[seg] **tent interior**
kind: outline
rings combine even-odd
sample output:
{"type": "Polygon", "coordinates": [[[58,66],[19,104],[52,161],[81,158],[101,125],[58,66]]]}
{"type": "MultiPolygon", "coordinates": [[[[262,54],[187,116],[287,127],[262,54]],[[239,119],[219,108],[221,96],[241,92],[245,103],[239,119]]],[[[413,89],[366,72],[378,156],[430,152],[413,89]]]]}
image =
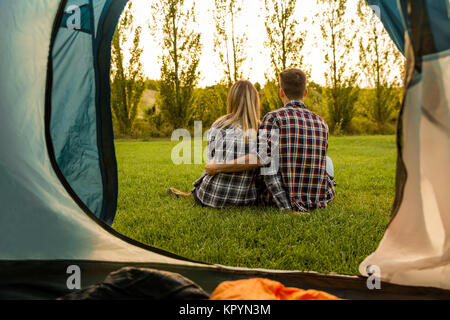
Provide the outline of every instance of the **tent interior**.
{"type": "Polygon", "coordinates": [[[293,287],[323,290],[345,299],[397,299],[450,298],[450,199],[447,194],[450,189],[450,72],[450,2],[446,0],[366,0],[380,8],[382,22],[395,43],[407,58],[405,86],[406,90],[397,133],[398,156],[395,200],[391,222],[377,250],[360,265],[361,276],[325,275],[312,272],[303,272],[234,268],[197,262],[143,244],[119,234],[111,228],[117,208],[118,184],[110,99],[111,40],[127,0],[49,0],[34,2],[0,0],[0,20],[4,26],[1,32],[0,91],[3,114],[0,118],[0,197],[2,204],[0,219],[0,299],[55,299],[70,292],[66,284],[68,266],[77,265],[82,269],[82,288],[102,281],[108,274],[125,266],[134,266],[176,272],[194,281],[209,293],[223,281],[255,277],[269,278],[293,287]],[[382,269],[382,290],[368,290],[366,282],[371,265],[382,269]],[[70,30],[65,22],[75,6],[80,9],[82,24],[80,30],[70,30]]]}

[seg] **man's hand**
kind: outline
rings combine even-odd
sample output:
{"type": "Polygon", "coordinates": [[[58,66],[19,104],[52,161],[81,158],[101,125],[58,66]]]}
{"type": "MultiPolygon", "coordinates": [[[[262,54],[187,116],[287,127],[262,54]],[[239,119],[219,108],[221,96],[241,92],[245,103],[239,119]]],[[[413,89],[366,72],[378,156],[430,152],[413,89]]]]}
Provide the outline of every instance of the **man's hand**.
{"type": "Polygon", "coordinates": [[[256,155],[247,155],[241,158],[237,159],[230,162],[222,163],[218,163],[211,161],[206,167],[205,165],[205,170],[207,175],[212,176],[216,175],[220,173],[237,173],[254,170],[259,168],[263,166],[260,162],[256,155]]]}
{"type": "Polygon", "coordinates": [[[220,173],[218,166],[219,165],[215,162],[213,161],[211,162],[205,166],[205,171],[207,175],[212,176],[216,175],[220,173]]]}

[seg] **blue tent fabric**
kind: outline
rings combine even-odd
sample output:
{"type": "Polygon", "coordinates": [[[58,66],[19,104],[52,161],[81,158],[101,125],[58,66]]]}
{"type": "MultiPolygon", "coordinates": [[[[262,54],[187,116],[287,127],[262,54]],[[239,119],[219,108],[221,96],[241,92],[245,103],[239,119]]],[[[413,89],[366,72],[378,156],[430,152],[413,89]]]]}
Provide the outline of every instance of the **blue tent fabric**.
{"type": "MultiPolygon", "coordinates": [[[[36,2],[0,0],[0,19],[4,26],[0,39],[4,45],[0,47],[0,98],[0,108],[2,112],[0,119],[0,148],[5,151],[0,153],[0,201],[2,205],[0,212],[0,263],[7,261],[104,261],[174,263],[185,264],[187,260],[161,250],[147,246],[117,233],[93,214],[74,190],[58,164],[53,139],[59,132],[52,132],[51,116],[60,106],[54,106],[53,91],[59,76],[54,74],[54,63],[62,63],[53,53],[62,54],[65,48],[54,51],[59,32],[67,32],[61,25],[67,1],[55,0],[44,0],[36,2]]],[[[103,84],[95,87],[96,102],[101,100],[103,94],[110,94],[97,88],[105,88],[109,78],[109,45],[117,20],[126,1],[114,0],[111,9],[107,10],[100,21],[94,47],[97,51],[92,51],[84,58],[94,57],[97,75],[93,84],[103,84]]],[[[97,133],[111,129],[111,119],[96,108],[102,120],[95,116],[87,125],[97,122],[97,133]]],[[[77,108],[90,111],[91,91],[79,91],[79,97],[84,99],[77,108]]],[[[112,142],[112,136],[100,134],[98,149],[105,153],[105,142],[112,142]]],[[[111,156],[98,157],[106,162],[114,160],[111,156]]],[[[110,173],[113,167],[105,163],[105,172],[110,173]]],[[[88,35],[80,31],[77,36],[81,40],[88,35]]],[[[68,41],[68,50],[76,44],[68,41]]],[[[90,73],[83,71],[86,77],[91,77],[90,73]]],[[[61,275],[67,276],[63,267],[61,275]]],[[[70,71],[74,71],[73,66],[69,65],[70,71]]]]}
{"type": "Polygon", "coordinates": [[[65,13],[56,37],[53,50],[53,75],[51,129],[53,145],[59,168],[74,192],[89,209],[100,219],[111,226],[115,216],[117,196],[117,173],[110,113],[104,109],[110,107],[106,104],[109,100],[109,74],[110,56],[98,50],[109,50],[109,45],[118,19],[127,1],[93,0],[68,0],[65,6],[65,13]],[[74,6],[79,8],[80,16],[78,29],[68,24],[75,13],[74,6]]]}
{"type": "Polygon", "coordinates": [[[450,1],[446,0],[426,0],[425,3],[426,3],[428,18],[433,37],[437,52],[442,52],[450,49],[450,1]]]}
{"type": "Polygon", "coordinates": [[[98,144],[102,147],[100,148],[101,156],[101,166],[105,168],[103,176],[104,186],[103,209],[105,218],[102,220],[111,225],[113,221],[117,207],[118,187],[117,167],[114,142],[112,138],[113,134],[112,118],[110,98],[110,79],[111,57],[111,42],[120,16],[128,0],[107,0],[99,18],[102,23],[99,23],[94,46],[94,53],[95,63],[98,67],[97,78],[97,118],[100,125],[98,137],[98,144]]]}
{"type": "MultiPolygon", "coordinates": [[[[69,28],[67,29],[73,28],[73,24],[78,23],[77,30],[82,32],[91,33],[93,32],[91,24],[91,6],[88,4],[84,4],[82,5],[77,5],[80,15],[79,22],[74,18],[74,14],[77,12],[75,8],[72,8],[72,10],[67,10],[64,15],[62,20],[61,27],[64,28],[69,28]]],[[[67,8],[70,9],[70,7],[67,8]]]]}
{"type": "MultiPolygon", "coordinates": [[[[62,25],[56,37],[53,52],[53,78],[51,128],[53,144],[59,167],[70,184],[77,194],[90,209],[99,216],[102,210],[103,187],[100,169],[99,155],[97,143],[97,129],[95,95],[96,82],[93,55],[93,43],[92,34],[85,33],[78,29],[69,29],[62,25]]],[[[68,1],[66,8],[70,7],[79,1],[68,1]]],[[[90,8],[89,3],[82,3],[84,7],[90,8]]],[[[90,25],[91,15],[90,11],[87,18],[90,25]]]]}
{"type": "Polygon", "coordinates": [[[404,38],[406,29],[407,31],[406,23],[403,17],[400,2],[393,0],[366,0],[370,6],[376,6],[379,10],[380,18],[385,28],[396,45],[401,52],[404,53],[405,47],[405,42],[404,38]]]}
{"type": "Polygon", "coordinates": [[[421,5],[426,10],[434,42],[437,52],[441,52],[450,49],[450,1],[446,0],[414,0],[409,2],[408,0],[366,0],[370,6],[376,6],[379,8],[380,18],[390,36],[401,52],[404,53],[405,49],[405,33],[408,32],[411,36],[411,26],[408,6],[413,5],[421,5]]]}

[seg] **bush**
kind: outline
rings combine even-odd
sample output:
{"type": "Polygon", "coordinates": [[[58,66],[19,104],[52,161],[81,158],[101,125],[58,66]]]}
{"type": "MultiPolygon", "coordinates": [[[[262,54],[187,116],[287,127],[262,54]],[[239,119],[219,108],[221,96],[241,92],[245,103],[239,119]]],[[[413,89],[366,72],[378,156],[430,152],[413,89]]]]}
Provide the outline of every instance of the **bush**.
{"type": "Polygon", "coordinates": [[[192,112],[192,116],[189,122],[189,126],[192,127],[194,126],[194,121],[202,121],[204,128],[208,128],[219,118],[227,113],[227,100],[228,90],[229,90],[227,86],[218,84],[218,85],[213,86],[202,89],[196,89],[196,100],[194,104],[192,112]]]}
{"type": "Polygon", "coordinates": [[[377,133],[377,125],[373,122],[366,118],[361,116],[357,116],[352,119],[348,132],[353,135],[372,135],[377,133]]]}
{"type": "Polygon", "coordinates": [[[360,115],[353,118],[349,128],[349,133],[353,135],[391,135],[396,133],[397,127],[396,122],[392,121],[386,124],[384,132],[380,132],[378,125],[374,122],[363,116],[360,115]]]}

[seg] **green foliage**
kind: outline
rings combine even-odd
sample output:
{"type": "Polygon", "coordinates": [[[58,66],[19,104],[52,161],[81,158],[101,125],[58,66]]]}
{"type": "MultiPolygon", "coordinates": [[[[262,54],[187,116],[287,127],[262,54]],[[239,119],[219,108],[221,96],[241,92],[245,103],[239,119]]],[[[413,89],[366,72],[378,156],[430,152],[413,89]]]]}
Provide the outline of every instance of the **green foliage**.
{"type": "Polygon", "coordinates": [[[329,71],[325,72],[325,76],[327,83],[327,87],[324,92],[324,103],[327,108],[330,129],[332,133],[337,128],[345,132],[347,131],[354,115],[355,104],[358,98],[358,89],[356,84],[358,76],[356,72],[349,67],[347,57],[353,49],[353,45],[356,35],[350,36],[347,31],[349,25],[354,25],[354,20],[349,21],[346,17],[346,11],[347,9],[345,0],[318,0],[319,3],[325,4],[321,18],[322,41],[327,46],[327,50],[325,54],[325,62],[329,71]]]}
{"type": "Polygon", "coordinates": [[[152,14],[154,21],[153,26],[161,26],[161,31],[163,35],[162,43],[163,53],[161,57],[161,79],[159,86],[158,106],[169,125],[175,129],[185,127],[191,118],[194,101],[194,92],[199,76],[198,67],[200,59],[202,46],[200,40],[200,33],[190,28],[195,20],[195,16],[194,12],[195,2],[191,7],[187,7],[184,0],[158,0],[152,4],[152,14]]]}
{"type": "Polygon", "coordinates": [[[401,69],[404,60],[387,33],[381,23],[371,11],[365,1],[358,2],[358,15],[360,19],[360,23],[370,31],[359,40],[361,69],[367,81],[374,90],[367,91],[363,99],[360,99],[361,104],[362,114],[377,125],[377,131],[381,133],[388,133],[388,125],[394,115],[399,108],[401,102],[398,88],[401,84],[401,80],[396,75],[394,78],[391,71],[394,65],[401,69]]]}
{"type": "Polygon", "coordinates": [[[352,120],[351,127],[350,125],[349,133],[357,135],[370,135],[379,134],[378,129],[376,124],[365,117],[360,115],[356,115],[352,120]]]}
{"type": "Polygon", "coordinates": [[[383,87],[382,88],[368,89],[362,89],[359,98],[357,105],[357,114],[358,120],[353,123],[354,124],[353,131],[369,134],[394,134],[396,123],[401,106],[403,94],[403,89],[392,87],[389,88],[383,87]],[[366,123],[371,123],[367,126],[367,130],[359,130],[357,123],[361,124],[366,123]]]}
{"type": "Polygon", "coordinates": [[[119,180],[119,196],[117,217],[113,226],[118,232],[149,245],[164,249],[198,261],[240,267],[331,272],[358,275],[358,266],[365,258],[376,250],[390,220],[390,213],[395,193],[396,148],[394,135],[373,137],[331,137],[329,145],[329,154],[334,161],[338,185],[336,199],[327,209],[312,211],[309,215],[299,216],[292,213],[281,213],[275,208],[248,207],[219,210],[198,206],[190,199],[178,199],[168,196],[167,191],[171,186],[186,191],[191,190],[192,184],[202,173],[204,165],[174,165],[170,159],[172,148],[177,144],[166,140],[154,139],[147,143],[122,141],[116,143],[119,180]]]}
{"type": "Polygon", "coordinates": [[[328,119],[331,132],[334,133],[336,129],[342,132],[347,132],[351,122],[355,114],[355,109],[359,93],[359,88],[351,86],[348,84],[344,85],[338,85],[331,88],[327,87],[323,89],[323,102],[327,108],[328,114],[327,119],[328,119]]]}
{"type": "Polygon", "coordinates": [[[216,29],[214,41],[214,50],[219,56],[220,61],[223,66],[225,75],[225,80],[228,84],[229,88],[235,82],[243,78],[242,64],[247,59],[245,49],[248,38],[245,33],[241,31],[240,35],[236,29],[236,21],[239,17],[242,10],[243,2],[242,0],[215,0],[214,20],[216,25],[216,29]]]}
{"type": "MultiPolygon", "coordinates": [[[[298,29],[299,23],[295,16],[296,0],[265,0],[265,25],[267,37],[266,46],[270,52],[271,68],[271,72],[266,74],[267,83],[264,88],[264,99],[262,99],[262,108],[263,112],[268,112],[281,108],[283,104],[279,96],[279,74],[283,71],[289,68],[303,68],[303,56],[302,51],[306,36],[306,31],[298,29]]],[[[305,23],[308,18],[304,18],[305,23]]]]}
{"type": "Polygon", "coordinates": [[[401,103],[397,88],[389,87],[380,85],[375,89],[367,91],[360,101],[361,112],[366,118],[377,124],[378,132],[383,134],[386,133],[388,123],[396,116],[396,111],[399,110],[401,103]]]}
{"type": "Polygon", "coordinates": [[[141,26],[133,27],[133,17],[131,13],[132,4],[131,1],[121,18],[113,38],[112,45],[111,87],[111,105],[115,121],[121,134],[130,134],[138,113],[138,107],[145,88],[144,77],[140,58],[142,54],[142,48],[140,48],[140,44],[141,26]],[[122,48],[128,41],[127,35],[135,33],[130,51],[131,58],[126,62],[122,48]]]}
{"type": "MultiPolygon", "coordinates": [[[[289,68],[301,68],[303,64],[303,56],[302,51],[306,36],[306,30],[298,30],[299,24],[298,20],[295,18],[296,0],[265,0],[265,26],[268,39],[265,44],[269,51],[270,55],[272,70],[272,74],[266,78],[278,81],[278,75],[283,71],[289,68]]],[[[307,18],[304,18],[304,22],[307,23],[307,18]]]]}
{"type": "Polygon", "coordinates": [[[204,89],[196,89],[196,100],[195,105],[193,111],[193,121],[202,121],[204,129],[208,129],[216,120],[227,113],[227,104],[228,86],[219,84],[214,86],[208,87],[204,89]]]}
{"type": "Polygon", "coordinates": [[[145,81],[145,85],[146,89],[150,90],[157,91],[159,90],[160,82],[159,80],[154,80],[148,79],[145,81]]]}
{"type": "Polygon", "coordinates": [[[283,103],[279,97],[279,93],[280,89],[279,88],[278,81],[274,80],[267,80],[267,81],[262,91],[261,100],[262,114],[263,116],[269,112],[276,110],[283,107],[283,103]]]}
{"type": "Polygon", "coordinates": [[[165,120],[162,113],[154,106],[145,111],[144,117],[146,121],[142,128],[142,133],[141,137],[145,140],[151,137],[166,137],[170,136],[172,132],[172,128],[166,125],[165,120]]]}
{"type": "MultiPolygon", "coordinates": [[[[336,136],[341,136],[346,134],[357,135],[390,134],[394,134],[396,129],[396,124],[403,94],[403,90],[396,87],[394,96],[389,102],[394,110],[383,128],[380,129],[376,121],[369,115],[373,110],[370,105],[375,94],[375,89],[361,89],[358,96],[358,100],[354,102],[354,115],[350,123],[346,125],[346,130],[343,129],[342,122],[338,122],[335,126],[333,133],[336,136]]],[[[195,89],[195,102],[192,108],[192,115],[188,123],[190,129],[195,121],[202,121],[204,130],[209,128],[217,119],[226,113],[227,103],[228,85],[218,84],[205,88],[199,88],[195,89]]],[[[170,137],[173,127],[169,125],[163,114],[159,109],[157,104],[145,110],[144,114],[145,122],[137,119],[131,133],[117,135],[118,138],[131,138],[147,140],[152,137],[170,137]]],[[[305,104],[310,110],[323,118],[329,123],[329,115],[326,108],[327,89],[311,81],[308,86],[308,95],[305,100],[305,104]]],[[[261,96],[262,116],[283,106],[278,97],[278,85],[274,82],[268,82],[262,89],[259,83],[254,84],[261,96]]],[[[117,128],[116,120],[114,118],[114,127],[117,128]]]]}
{"type": "MultiPolygon", "coordinates": [[[[195,5],[185,4],[185,0],[158,0],[152,3],[151,15],[153,20],[151,30],[155,34],[161,35],[160,44],[163,50],[160,58],[161,80],[144,80],[141,59],[142,51],[140,44],[141,27],[134,25],[130,4],[122,16],[112,42],[111,97],[114,127],[118,137],[147,138],[169,136],[175,128],[190,127],[195,120],[202,121],[205,129],[226,112],[226,97],[231,84],[242,77],[242,64],[247,58],[245,50],[247,41],[246,31],[236,29],[237,22],[241,17],[243,0],[215,0],[216,7],[213,12],[215,27],[215,47],[224,68],[225,76],[221,83],[202,89],[197,87],[199,76],[198,68],[202,49],[199,32],[195,30],[195,5]],[[144,90],[152,90],[151,94],[143,96],[144,90]]],[[[360,0],[357,13],[364,33],[348,33],[349,27],[355,23],[347,14],[346,0],[316,0],[326,5],[314,21],[320,24],[322,33],[319,41],[328,45],[323,55],[327,67],[325,87],[313,82],[308,83],[308,95],[305,99],[306,106],[327,121],[333,135],[354,134],[392,134],[395,130],[396,122],[402,99],[401,79],[391,75],[392,67],[401,68],[403,59],[381,24],[370,11],[365,1],[360,0]],[[357,47],[356,34],[359,38],[360,61],[357,72],[349,66],[348,55],[357,47]],[[368,88],[358,88],[362,80],[369,84],[368,88]]],[[[283,106],[279,93],[278,75],[282,70],[293,67],[305,69],[303,65],[303,48],[306,35],[296,9],[297,2],[293,0],[265,0],[265,29],[268,39],[265,44],[271,63],[266,74],[266,85],[255,84],[261,98],[262,116],[283,106]]]]}
{"type": "Polygon", "coordinates": [[[323,106],[323,93],[324,89],[318,84],[314,82],[309,82],[308,85],[308,94],[306,98],[304,100],[305,105],[312,111],[318,115],[325,119],[327,118],[327,115],[326,111],[323,106]]]}

